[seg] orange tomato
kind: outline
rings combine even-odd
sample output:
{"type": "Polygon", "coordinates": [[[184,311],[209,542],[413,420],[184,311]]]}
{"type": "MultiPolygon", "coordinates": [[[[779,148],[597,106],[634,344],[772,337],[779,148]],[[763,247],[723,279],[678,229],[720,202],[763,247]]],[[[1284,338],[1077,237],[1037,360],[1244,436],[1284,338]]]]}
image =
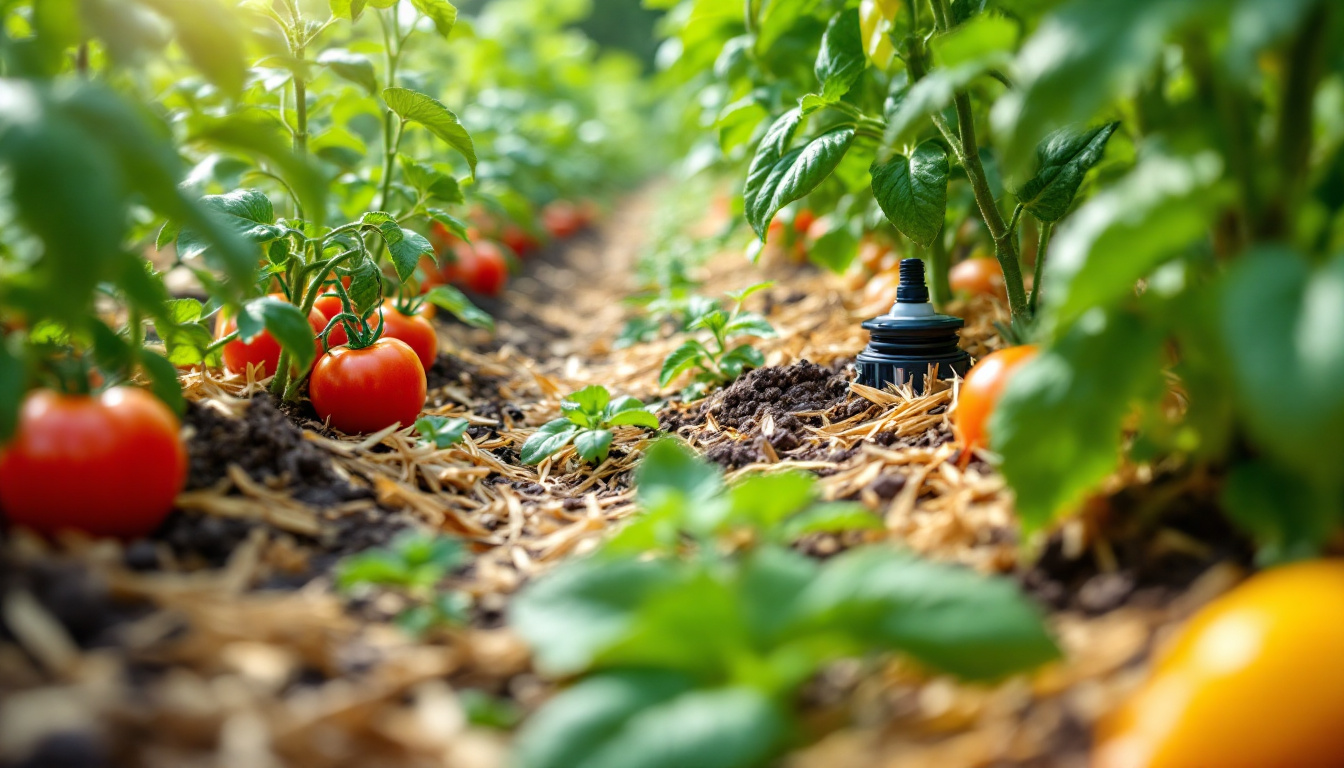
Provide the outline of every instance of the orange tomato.
{"type": "Polygon", "coordinates": [[[1322,560],[1289,565],[1262,572],[1202,609],[1187,625],[1159,661],[1147,685],[1100,725],[1093,768],[1324,768],[1344,765],[1344,621],[1339,620],[1344,603],[1344,560],[1322,560]]]}
{"type": "Polygon", "coordinates": [[[863,300],[862,306],[866,308],[880,308],[884,313],[896,302],[899,274],[897,270],[881,271],[873,276],[864,287],[863,300]]]}
{"type": "Polygon", "coordinates": [[[889,245],[870,237],[865,237],[860,244],[858,251],[858,259],[866,269],[875,274],[884,271],[884,259],[892,250],[889,245]]]}
{"type": "Polygon", "coordinates": [[[1035,357],[1039,351],[1035,345],[1022,345],[995,351],[977,362],[968,373],[960,386],[954,419],[955,425],[964,450],[964,455],[968,458],[974,448],[987,446],[989,442],[987,423],[992,412],[1009,380],[1022,364],[1035,357]]]}
{"type": "Polygon", "coordinates": [[[952,267],[948,274],[950,286],[955,293],[971,295],[984,295],[1005,296],[1004,280],[1001,268],[997,260],[992,258],[971,258],[962,261],[952,267]]]}
{"type": "Polygon", "coordinates": [[[817,219],[816,215],[811,209],[803,208],[796,213],[793,221],[794,231],[800,234],[806,234],[817,219]]]}

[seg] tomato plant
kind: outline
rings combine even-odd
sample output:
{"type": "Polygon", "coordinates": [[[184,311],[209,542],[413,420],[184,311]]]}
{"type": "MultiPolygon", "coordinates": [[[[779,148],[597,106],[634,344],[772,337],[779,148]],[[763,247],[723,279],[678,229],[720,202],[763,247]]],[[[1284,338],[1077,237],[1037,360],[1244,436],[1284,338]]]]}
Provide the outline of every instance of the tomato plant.
{"type": "Polygon", "coordinates": [[[150,534],[168,514],[187,477],[187,454],[180,437],[178,420],[168,407],[141,389],[115,386],[97,395],[67,394],[38,388],[25,397],[13,438],[0,448],[0,506],[10,524],[22,525],[50,535],[70,528],[95,535],[131,538],[150,534]]]}
{"type": "Polygon", "coordinates": [[[1247,767],[1330,765],[1344,761],[1344,736],[1337,727],[1344,715],[1344,661],[1338,651],[1344,644],[1344,627],[1332,619],[1333,610],[1344,602],[1344,561],[1313,561],[1284,566],[1259,574],[1199,611],[1162,655],[1146,685],[1102,725],[1094,764],[1099,768],[1183,768],[1208,765],[1247,767]]]}
{"type": "Polygon", "coordinates": [[[636,398],[624,396],[613,399],[605,387],[592,385],[567,396],[561,406],[564,416],[548,422],[530,436],[521,448],[521,459],[528,464],[537,464],[572,443],[581,459],[593,463],[600,463],[606,459],[613,438],[612,427],[633,426],[656,430],[659,426],[658,417],[644,408],[644,404],[636,398]]]}

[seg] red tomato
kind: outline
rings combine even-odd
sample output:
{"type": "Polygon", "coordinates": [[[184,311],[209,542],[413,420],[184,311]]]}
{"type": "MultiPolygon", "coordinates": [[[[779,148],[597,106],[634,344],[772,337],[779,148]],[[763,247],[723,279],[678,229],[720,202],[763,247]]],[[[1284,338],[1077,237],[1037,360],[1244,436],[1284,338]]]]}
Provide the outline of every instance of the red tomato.
{"type": "Polygon", "coordinates": [[[1011,377],[1022,364],[1035,357],[1039,351],[1035,345],[1022,345],[996,351],[978,361],[968,373],[960,386],[954,421],[967,458],[975,447],[989,446],[988,421],[998,400],[1011,377]]]}
{"type": "Polygon", "coordinates": [[[533,235],[522,227],[514,223],[509,223],[503,228],[500,238],[502,243],[520,257],[524,257],[538,250],[541,244],[533,235]]]}
{"type": "Polygon", "coordinates": [[[972,295],[994,295],[1005,296],[1004,278],[998,260],[991,258],[971,258],[962,261],[952,267],[948,274],[950,286],[954,292],[972,295]]]}
{"type": "MultiPolygon", "coordinates": [[[[269,376],[275,373],[281,353],[281,346],[268,331],[264,331],[246,344],[238,338],[222,347],[222,356],[225,367],[229,372],[246,374],[249,365],[259,365],[262,369],[261,377],[269,376]]],[[[217,335],[221,338],[233,332],[236,328],[236,320],[221,314],[217,327],[217,335]]],[[[309,322],[315,334],[325,328],[326,321],[321,312],[314,309],[309,313],[309,322]]],[[[320,355],[322,350],[321,341],[314,339],[315,351],[320,355]]],[[[282,294],[270,294],[274,297],[285,300],[282,294]]]]}
{"type": "MultiPolygon", "coordinates": [[[[343,311],[343,304],[340,296],[336,294],[325,294],[317,298],[313,309],[323,315],[325,321],[323,327],[343,311]]],[[[349,340],[343,323],[333,328],[328,337],[328,345],[333,347],[345,344],[349,340]]]]}
{"type": "Polygon", "coordinates": [[[817,217],[811,209],[803,208],[796,213],[793,221],[793,225],[796,232],[800,234],[806,234],[817,219],[817,217]]]}
{"type": "Polygon", "coordinates": [[[166,405],[145,391],[128,387],[114,387],[96,396],[62,394],[49,390],[35,390],[23,400],[16,433],[9,444],[0,449],[0,504],[11,524],[24,525],[46,534],[70,528],[101,536],[135,537],[150,534],[162,522],[185,483],[188,462],[177,418],[166,405]]]}
{"type": "Polygon", "coordinates": [[[428,370],[433,364],[437,355],[437,335],[432,325],[421,313],[407,315],[400,311],[392,300],[388,300],[383,303],[382,313],[384,325],[383,333],[385,337],[398,339],[407,344],[416,354],[424,369],[428,370]]]}
{"type": "MultiPolygon", "coordinates": [[[[831,216],[821,216],[812,221],[805,233],[805,236],[808,241],[814,242],[827,234],[834,228],[831,216]]],[[[797,220],[795,220],[795,225],[797,224],[797,220]]]]}
{"type": "Polygon", "coordinates": [[[1259,573],[1199,611],[1160,658],[1151,679],[1127,703],[1100,724],[1094,768],[1323,768],[1344,765],[1344,623],[1339,620],[1339,608],[1344,605],[1344,560],[1322,560],[1292,564],[1259,573]]]}
{"type": "Polygon", "coordinates": [[[415,351],[402,340],[384,337],[366,348],[335,347],[320,358],[313,370],[309,385],[309,394],[314,407],[321,418],[328,419],[332,427],[350,434],[375,432],[396,423],[404,427],[411,425],[424,407],[427,389],[425,371],[415,351]]]}
{"type": "Polygon", "coordinates": [[[566,201],[555,201],[545,206],[542,211],[542,217],[543,223],[548,232],[556,239],[566,239],[576,234],[583,227],[582,215],[576,206],[566,201]]]}
{"type": "Polygon", "coordinates": [[[501,293],[507,281],[508,269],[507,261],[499,246],[488,240],[480,240],[472,243],[461,243],[454,249],[458,261],[444,266],[443,275],[447,281],[461,285],[476,293],[495,297],[501,293]]]}

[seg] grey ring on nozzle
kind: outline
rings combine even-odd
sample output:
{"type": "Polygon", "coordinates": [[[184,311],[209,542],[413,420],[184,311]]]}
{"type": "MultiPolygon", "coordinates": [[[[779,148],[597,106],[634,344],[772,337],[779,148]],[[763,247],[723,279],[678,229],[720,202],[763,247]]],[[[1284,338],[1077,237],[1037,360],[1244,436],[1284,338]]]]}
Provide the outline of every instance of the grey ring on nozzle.
{"type": "Polygon", "coordinates": [[[938,364],[937,377],[946,380],[965,375],[970,367],[970,355],[960,348],[958,332],[964,325],[963,318],[935,313],[929,301],[923,261],[914,257],[901,260],[896,302],[889,313],[866,321],[861,326],[870,332],[870,344],[857,356],[858,383],[882,390],[890,384],[901,385],[909,383],[916,394],[923,394],[926,373],[930,364],[938,364]]]}

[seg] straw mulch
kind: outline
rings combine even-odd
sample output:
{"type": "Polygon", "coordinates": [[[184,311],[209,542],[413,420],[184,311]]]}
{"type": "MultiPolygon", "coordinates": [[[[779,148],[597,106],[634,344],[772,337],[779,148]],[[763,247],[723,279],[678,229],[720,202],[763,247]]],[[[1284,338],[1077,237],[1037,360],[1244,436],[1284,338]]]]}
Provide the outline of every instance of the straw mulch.
{"type": "MultiPolygon", "coordinates": [[[[271,420],[251,402],[265,382],[210,372],[183,374],[195,422],[218,430],[249,423],[242,443],[271,435],[322,464],[306,482],[243,457],[220,457],[180,499],[176,533],[137,545],[10,536],[0,564],[0,765],[131,765],[161,767],[492,767],[506,764],[509,733],[469,723],[461,690],[483,690],[528,711],[545,699],[553,685],[532,673],[527,649],[503,625],[508,596],[559,560],[583,554],[634,512],[631,473],[651,433],[622,427],[606,462],[590,469],[567,450],[535,467],[521,466],[517,452],[533,429],[558,415],[560,397],[591,382],[650,401],[673,395],[656,388],[657,369],[678,338],[612,350],[652,199],[642,194],[619,208],[602,232],[533,262],[513,286],[496,337],[441,324],[442,363],[431,372],[430,413],[468,418],[474,426],[462,444],[438,451],[403,429],[356,438],[336,435],[301,410],[271,420]],[[467,541],[473,560],[445,585],[472,595],[472,625],[411,639],[389,622],[402,605],[392,592],[352,601],[332,588],[331,564],[406,527],[442,531],[467,541]]],[[[726,423],[725,391],[696,406],[672,401],[662,412],[665,425],[736,475],[794,469],[817,473],[826,498],[860,500],[887,522],[881,538],[988,572],[1011,573],[1055,604],[1051,619],[1068,657],[1062,664],[992,686],[970,686],[924,673],[899,660],[840,664],[809,686],[807,718],[822,740],[787,759],[791,768],[869,766],[1085,765],[1091,723],[1138,680],[1151,649],[1173,623],[1240,578],[1213,550],[1175,530],[1162,532],[1140,558],[1186,558],[1189,574],[1155,585],[1132,573],[1134,555],[1111,545],[1105,515],[1083,515],[1050,538],[1041,564],[1025,561],[1013,526],[1011,493],[983,456],[959,469],[948,419],[957,401],[955,384],[935,385],[925,396],[847,386],[845,365],[867,341],[840,281],[810,269],[784,265],[770,270],[777,285],[751,299],[780,332],[761,344],[769,366],[815,377],[820,408],[726,423]]],[[[711,296],[761,280],[761,270],[726,253],[705,267],[703,292],[711,296]]],[[[977,356],[996,345],[991,323],[1003,314],[992,300],[952,307],[969,318],[963,345],[977,356]]],[[[1113,479],[1109,495],[1165,480],[1138,466],[1113,479]]],[[[803,548],[822,556],[858,541],[844,536],[804,541],[803,548]]],[[[192,450],[210,451],[199,433],[192,450]]]]}

